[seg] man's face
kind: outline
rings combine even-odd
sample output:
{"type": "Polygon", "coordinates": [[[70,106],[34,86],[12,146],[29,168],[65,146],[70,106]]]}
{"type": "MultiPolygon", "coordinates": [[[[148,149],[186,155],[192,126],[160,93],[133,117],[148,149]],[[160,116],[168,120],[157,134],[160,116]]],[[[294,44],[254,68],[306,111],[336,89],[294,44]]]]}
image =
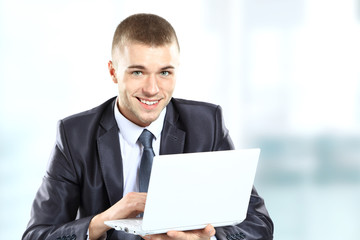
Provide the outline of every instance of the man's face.
{"type": "Polygon", "coordinates": [[[147,126],[158,118],[161,112],[168,104],[172,96],[175,86],[177,69],[179,65],[179,51],[175,43],[157,47],[153,47],[137,43],[126,43],[123,48],[118,50],[118,63],[115,67],[111,61],[109,63],[109,70],[114,82],[118,84],[119,97],[118,106],[121,113],[129,120],[138,125],[143,127],[147,126]]]}

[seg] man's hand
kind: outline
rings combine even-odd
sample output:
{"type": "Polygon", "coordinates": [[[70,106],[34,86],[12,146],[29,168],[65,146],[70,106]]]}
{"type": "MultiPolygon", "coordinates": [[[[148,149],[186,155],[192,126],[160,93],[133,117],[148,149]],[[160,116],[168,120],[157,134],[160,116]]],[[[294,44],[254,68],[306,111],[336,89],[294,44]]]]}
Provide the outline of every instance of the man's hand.
{"type": "Polygon", "coordinates": [[[143,212],[145,207],[147,193],[129,192],[131,193],[126,194],[123,198],[103,213],[106,216],[107,220],[113,220],[127,218],[135,217],[139,214],[143,212]]]}
{"type": "Polygon", "coordinates": [[[183,232],[177,231],[170,231],[165,234],[159,234],[153,235],[141,236],[146,240],[176,240],[208,240],[213,236],[215,235],[215,228],[211,225],[207,225],[204,229],[188,231],[183,232]]]}
{"type": "Polygon", "coordinates": [[[120,219],[135,217],[139,214],[143,212],[145,207],[147,193],[130,192],[132,193],[129,193],[119,201],[111,207],[105,211],[95,216],[91,221],[89,225],[89,238],[92,240],[97,239],[103,235],[106,231],[111,228],[104,224],[104,221],[120,219]]]}

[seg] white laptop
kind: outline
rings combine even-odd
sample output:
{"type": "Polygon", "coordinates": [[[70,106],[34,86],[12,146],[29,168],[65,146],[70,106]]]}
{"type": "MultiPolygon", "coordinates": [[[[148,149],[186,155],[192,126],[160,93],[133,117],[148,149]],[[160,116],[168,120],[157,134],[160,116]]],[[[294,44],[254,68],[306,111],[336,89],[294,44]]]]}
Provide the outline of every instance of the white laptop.
{"type": "Polygon", "coordinates": [[[205,228],[209,223],[215,227],[240,224],[246,217],[247,211],[259,157],[260,149],[244,149],[242,150],[234,150],[210,152],[167,155],[162,155],[154,157],[147,198],[143,218],[137,218],[106,221],[105,224],[117,230],[143,236],[153,234],[165,233],[171,230],[184,231],[205,228]]]}

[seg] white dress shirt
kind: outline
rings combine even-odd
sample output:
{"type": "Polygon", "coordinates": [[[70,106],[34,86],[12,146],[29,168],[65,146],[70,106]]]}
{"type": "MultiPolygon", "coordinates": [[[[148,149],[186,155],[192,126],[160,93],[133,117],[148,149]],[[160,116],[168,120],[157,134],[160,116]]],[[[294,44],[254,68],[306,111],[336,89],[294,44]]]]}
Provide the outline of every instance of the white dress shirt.
{"type": "Polygon", "coordinates": [[[116,104],[114,108],[114,113],[117,124],[119,129],[119,133],[120,147],[122,159],[123,171],[123,178],[124,182],[123,189],[123,196],[130,192],[139,192],[139,179],[138,174],[140,166],[141,158],[143,150],[143,145],[137,140],[143,131],[145,129],[149,130],[154,136],[153,143],[153,148],[155,155],[159,155],[161,137],[161,133],[163,126],[165,116],[166,112],[166,108],[162,111],[157,119],[148,126],[144,128],[137,125],[125,118],[120,112],[116,104]]]}

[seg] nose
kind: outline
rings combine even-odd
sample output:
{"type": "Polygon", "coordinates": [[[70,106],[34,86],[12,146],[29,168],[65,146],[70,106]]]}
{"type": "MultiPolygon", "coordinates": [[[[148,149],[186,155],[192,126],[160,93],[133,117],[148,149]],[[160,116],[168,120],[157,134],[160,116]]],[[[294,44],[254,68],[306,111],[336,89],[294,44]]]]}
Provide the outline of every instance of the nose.
{"type": "Polygon", "coordinates": [[[153,96],[157,94],[159,91],[158,82],[156,76],[155,77],[152,73],[146,80],[143,89],[144,93],[149,96],[153,96]]]}

